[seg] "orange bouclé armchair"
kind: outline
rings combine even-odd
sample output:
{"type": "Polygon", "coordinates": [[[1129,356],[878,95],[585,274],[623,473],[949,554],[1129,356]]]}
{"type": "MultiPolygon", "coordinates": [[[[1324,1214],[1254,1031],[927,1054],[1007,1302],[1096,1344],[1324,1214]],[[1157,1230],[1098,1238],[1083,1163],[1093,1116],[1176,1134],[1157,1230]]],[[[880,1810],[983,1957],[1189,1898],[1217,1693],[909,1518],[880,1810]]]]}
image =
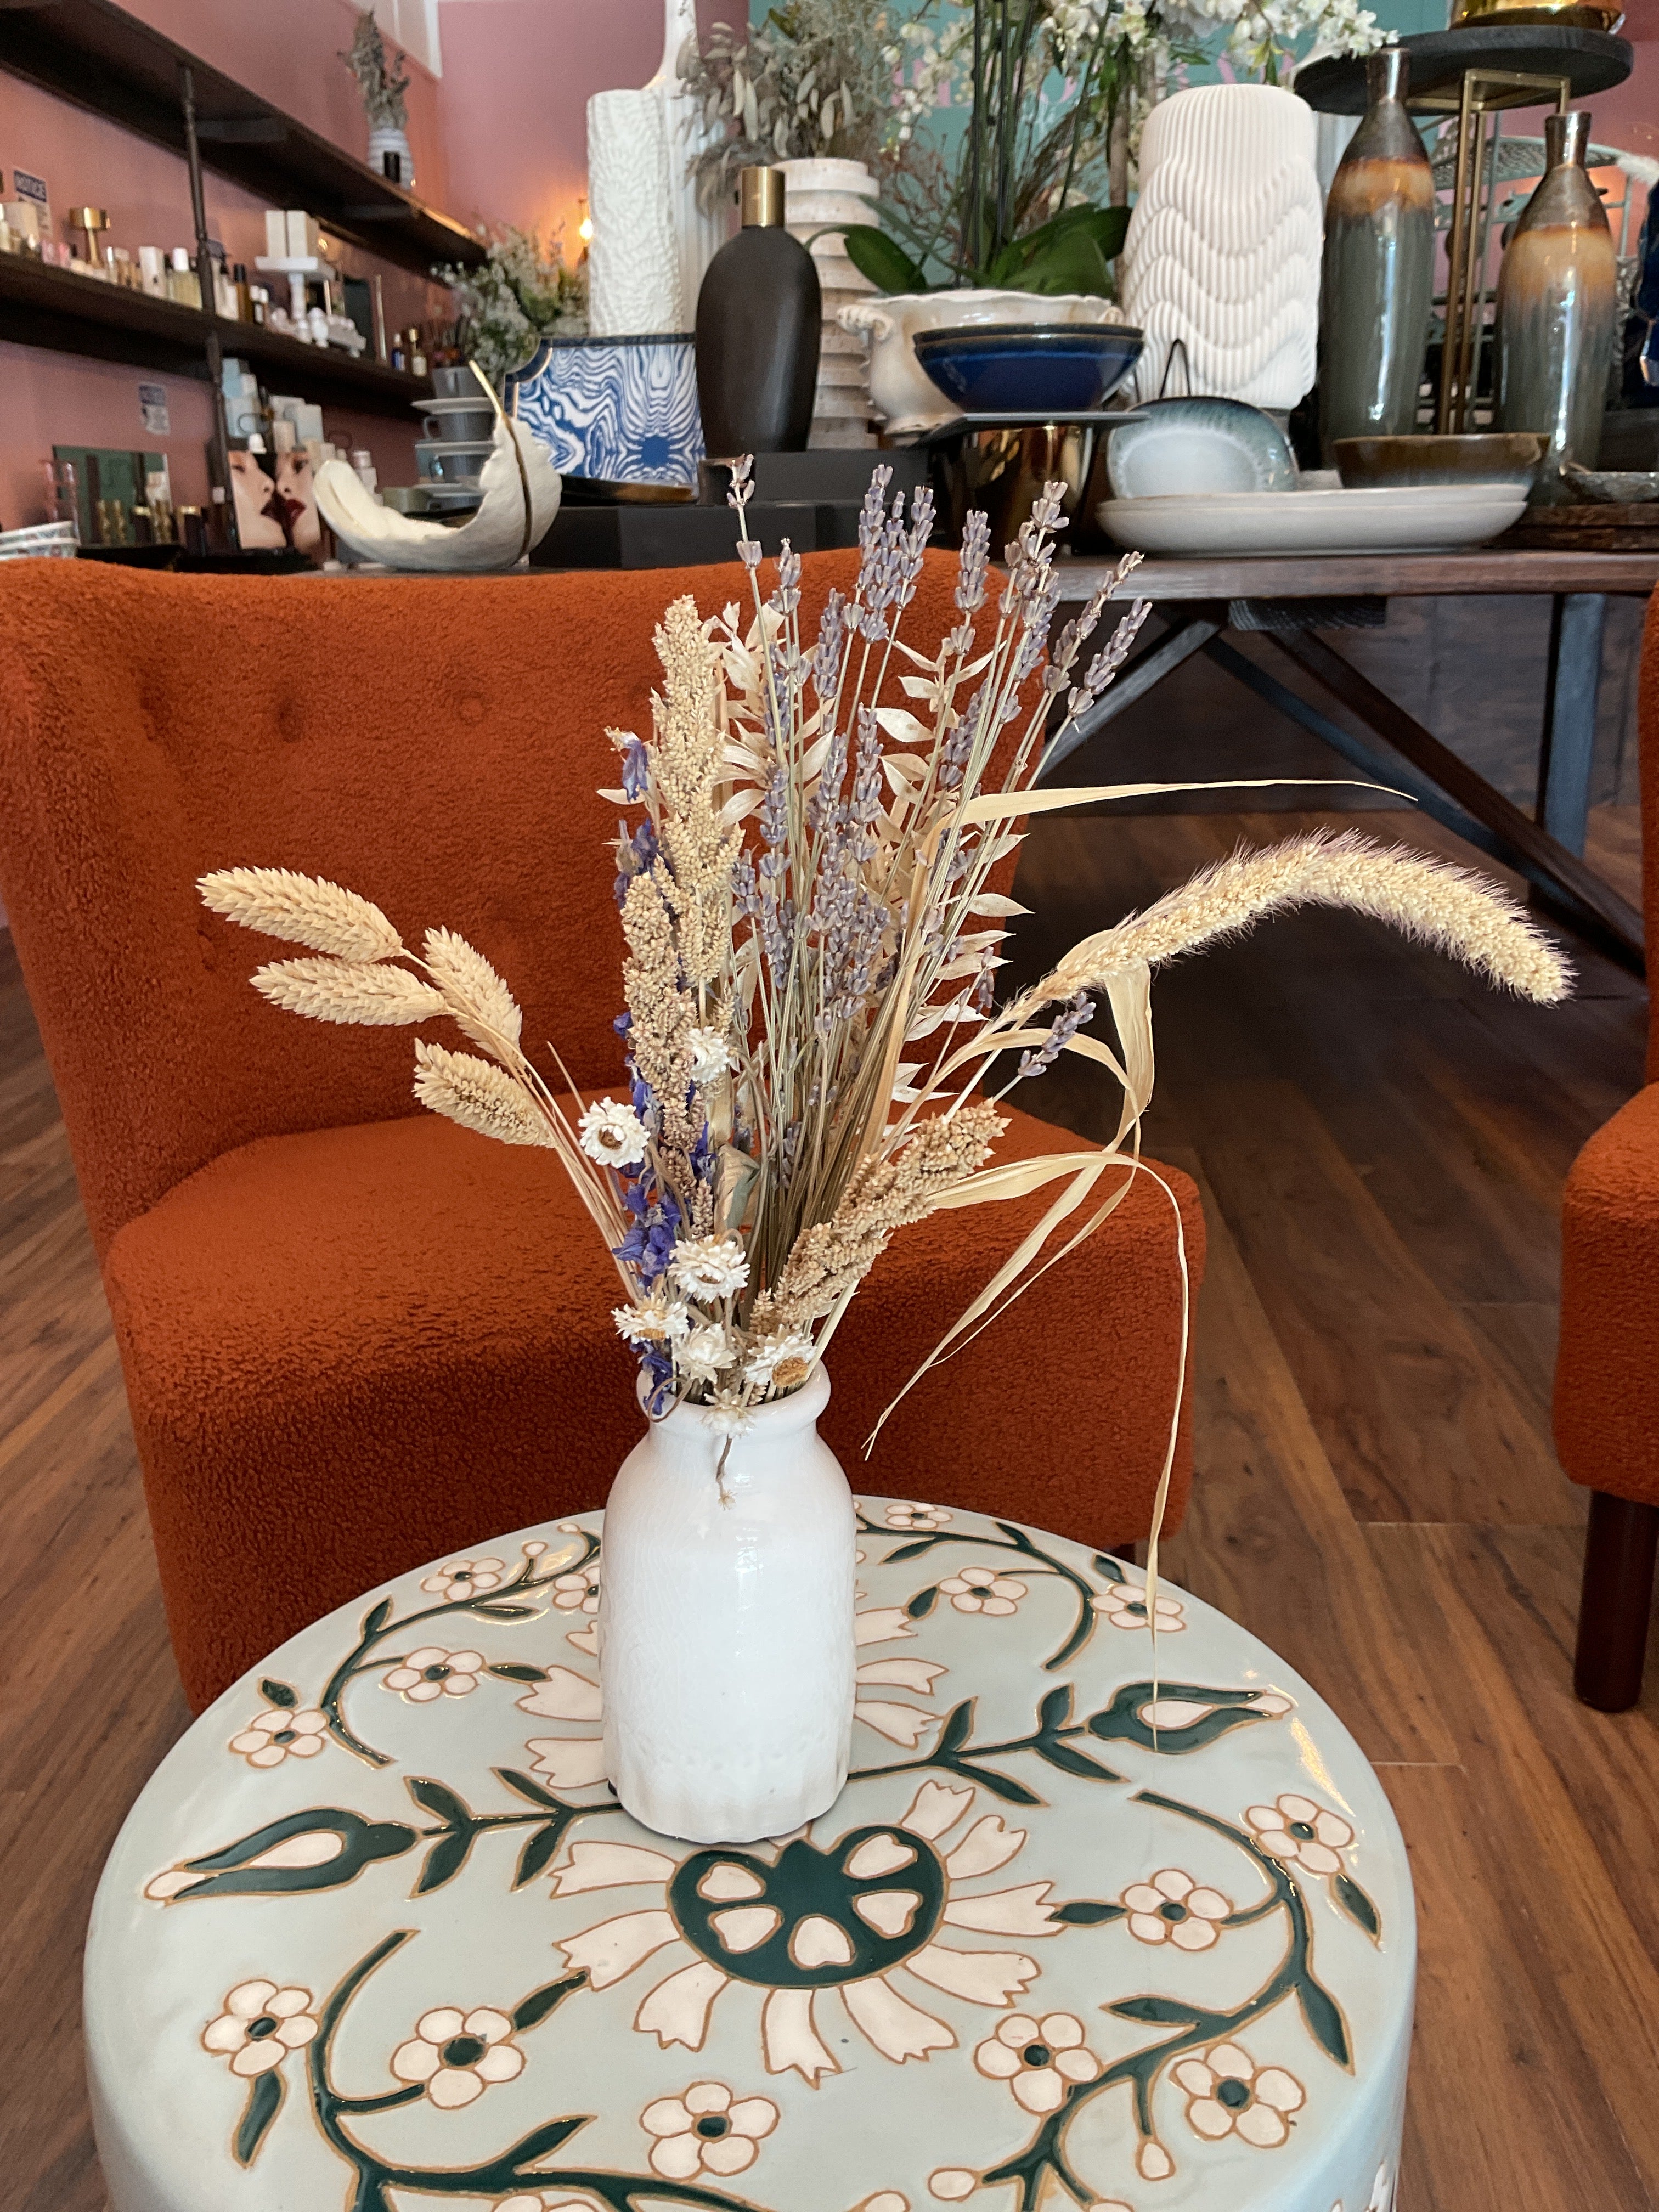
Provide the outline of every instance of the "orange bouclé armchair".
{"type": "MultiPolygon", "coordinates": [[[[1584,1702],[1609,1712],[1629,1709],[1641,1695],[1659,1532],[1659,1020],[1651,1014],[1646,1085],[1587,1143],[1570,1172],[1564,1196],[1560,1340],[1554,1392],[1554,1427],[1559,1458],[1569,1476],[1591,1489],[1575,1674],[1575,1687],[1584,1702]]],[[[1659,595],[1649,605],[1640,678],[1639,730],[1645,925],[1650,981],[1659,939],[1659,595]]]]}
{"type": "MultiPolygon", "coordinates": [[[[526,1041],[552,1039],[580,1089],[622,1092],[620,933],[611,888],[617,811],[595,794],[617,774],[606,726],[648,727],[654,625],[669,600],[689,591],[706,613],[748,596],[740,568],[479,580],[187,579],[42,562],[12,568],[0,605],[0,887],[58,1087],[119,1345],[174,1646],[187,1692],[198,1708],[286,1635],[386,1576],[539,1519],[595,1508],[641,1430],[630,1358],[612,1328],[616,1272],[553,1157],[473,1135],[416,1107],[408,1030],[339,1030],[276,1012],[248,987],[252,969],[282,951],[205,911],[194,886],[206,870],[258,864],[324,875],[375,900],[410,942],[438,923],[460,930],[496,965],[524,1006],[526,1041]]],[[[1180,1312],[1174,1213],[1164,1190],[1143,1176],[1101,1231],[904,1400],[866,1462],[861,1447],[882,1410],[1053,1196],[936,1217],[901,1235],[854,1304],[833,1346],[825,1434],[858,1486],[1032,1520],[1105,1547],[1146,1534],[1174,1404],[1180,1312]]],[[[928,646],[954,621],[952,561],[930,556],[905,635],[928,646]]],[[[853,556],[807,560],[802,617],[814,623],[830,585],[851,586],[853,556]]],[[[1017,1115],[1004,1147],[1029,1154],[1075,1145],[1066,1133],[1017,1115]]],[[[1179,1200],[1194,1284],[1204,1237],[1192,1184],[1162,1170],[1179,1200]]],[[[1183,1434],[1165,1526],[1179,1525],[1190,1475],[1183,1434]]]]}

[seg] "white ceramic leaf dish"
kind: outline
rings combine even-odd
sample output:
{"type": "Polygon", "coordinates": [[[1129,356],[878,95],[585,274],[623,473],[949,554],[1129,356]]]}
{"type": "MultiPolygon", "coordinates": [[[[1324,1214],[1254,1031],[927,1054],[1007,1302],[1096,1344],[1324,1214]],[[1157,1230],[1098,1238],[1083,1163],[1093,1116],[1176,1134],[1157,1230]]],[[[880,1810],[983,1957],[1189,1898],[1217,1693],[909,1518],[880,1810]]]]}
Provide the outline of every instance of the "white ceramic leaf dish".
{"type": "Polygon", "coordinates": [[[1358,554],[1437,551],[1486,542],[1519,519],[1527,501],[1524,486],[1462,484],[1443,486],[1331,488],[1115,499],[1096,510],[1101,526],[1119,545],[1148,554],[1195,556],[1358,554]]]}

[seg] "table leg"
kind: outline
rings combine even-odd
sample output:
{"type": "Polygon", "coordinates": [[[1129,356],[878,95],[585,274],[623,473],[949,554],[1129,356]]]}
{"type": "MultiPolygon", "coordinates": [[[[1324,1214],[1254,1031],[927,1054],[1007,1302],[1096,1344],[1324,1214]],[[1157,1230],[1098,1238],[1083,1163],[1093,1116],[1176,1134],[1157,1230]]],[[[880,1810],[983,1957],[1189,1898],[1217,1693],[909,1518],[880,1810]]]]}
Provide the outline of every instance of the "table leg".
{"type": "MultiPolygon", "coordinates": [[[[1202,648],[1225,627],[1225,606],[1204,605],[1178,623],[1122,670],[1101,700],[1046,750],[1039,764],[1036,781],[1047,781],[1057,767],[1125,709],[1162,682],[1172,671],[1202,648]]],[[[1085,647],[1085,660],[1093,647],[1085,647]]]]}
{"type": "Polygon", "coordinates": [[[1575,854],[1524,814],[1318,635],[1304,632],[1270,635],[1270,641],[1477,819],[1495,833],[1504,856],[1534,881],[1541,881],[1589,913],[1627,952],[1640,959],[1644,947],[1643,919],[1575,854]]]}
{"type": "Polygon", "coordinates": [[[1557,594],[1552,614],[1549,664],[1540,763],[1536,818],[1540,824],[1572,853],[1583,855],[1585,846],[1595,747],[1607,599],[1603,593],[1557,594]]]}

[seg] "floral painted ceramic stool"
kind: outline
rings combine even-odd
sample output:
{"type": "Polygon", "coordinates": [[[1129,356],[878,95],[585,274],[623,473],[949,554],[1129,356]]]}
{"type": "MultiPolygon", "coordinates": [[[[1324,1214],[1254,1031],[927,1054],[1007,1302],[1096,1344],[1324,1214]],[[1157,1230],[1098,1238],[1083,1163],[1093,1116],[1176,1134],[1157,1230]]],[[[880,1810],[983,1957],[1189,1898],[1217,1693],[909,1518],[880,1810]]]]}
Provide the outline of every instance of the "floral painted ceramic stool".
{"type": "Polygon", "coordinates": [[[692,1849],[641,1830],[617,1808],[603,1780],[596,1673],[600,1516],[541,1529],[408,1577],[307,1630],[220,1699],[166,1759],[128,1820],[103,1876],[88,1945],[86,2017],[97,2133],[114,2212],[408,2212],[437,2203],[468,2212],[911,2212],[970,2200],[994,2212],[1075,2203],[1153,2212],[1392,2212],[1412,2015],[1415,1929],[1407,1860],[1386,1798],[1355,1743],[1309,1687],[1224,1617],[1172,1590],[1159,1595],[1156,1660],[1139,1578],[1113,1559],[1007,1522],[875,1499],[864,1503],[855,1771],[842,1799],[809,1829],[763,1846],[692,1849]]]}

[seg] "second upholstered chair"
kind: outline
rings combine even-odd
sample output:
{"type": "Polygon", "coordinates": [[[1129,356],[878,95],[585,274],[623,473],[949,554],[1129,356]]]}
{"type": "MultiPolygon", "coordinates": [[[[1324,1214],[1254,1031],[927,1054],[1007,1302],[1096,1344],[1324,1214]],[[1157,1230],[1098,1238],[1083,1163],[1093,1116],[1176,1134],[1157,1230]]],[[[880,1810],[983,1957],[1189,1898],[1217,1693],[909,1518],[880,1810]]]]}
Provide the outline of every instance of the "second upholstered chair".
{"type": "MultiPolygon", "coordinates": [[[[386,1576],[541,1517],[596,1507],[639,1430],[631,1359],[611,1328],[615,1273],[554,1159],[472,1135],[415,1108],[408,1031],[339,1030],[276,1012],[247,987],[251,968],[278,951],[203,910],[194,884],[210,868],[268,864],[326,876],[374,898],[407,937],[440,922],[460,930],[498,967],[525,1006],[526,1040],[552,1038],[583,1089],[617,1088],[621,945],[605,846],[617,822],[595,790],[616,777],[606,726],[646,724],[659,613],[683,591],[711,612],[747,590],[742,570],[489,580],[196,580],[44,565],[10,581],[0,619],[1,886],[58,1087],[115,1322],[174,1644],[188,1694],[199,1706],[293,1630],[386,1576]]],[[[1146,1534],[1174,1406],[1179,1323],[1175,1218],[1164,1193],[1143,1181],[1090,1245],[1050,1272],[964,1355],[939,1368],[905,1401],[867,1463],[860,1449],[880,1410],[1044,1207],[1048,1195],[933,1220],[899,1237],[837,1333],[825,1433],[856,1486],[1030,1518],[1104,1547],[1146,1534]]],[[[954,620],[952,562],[930,558],[907,634],[930,643],[954,620]]],[[[852,577],[852,556],[807,562],[803,619],[852,577]]],[[[1203,1229],[1193,1186],[1166,1169],[1197,1279],[1203,1229]]],[[[1066,1133],[1018,1115],[1006,1146],[1030,1153],[1075,1144],[1066,1133]]],[[[1189,1474],[1184,1442],[1168,1523],[1179,1523],[1189,1474]]]]}

